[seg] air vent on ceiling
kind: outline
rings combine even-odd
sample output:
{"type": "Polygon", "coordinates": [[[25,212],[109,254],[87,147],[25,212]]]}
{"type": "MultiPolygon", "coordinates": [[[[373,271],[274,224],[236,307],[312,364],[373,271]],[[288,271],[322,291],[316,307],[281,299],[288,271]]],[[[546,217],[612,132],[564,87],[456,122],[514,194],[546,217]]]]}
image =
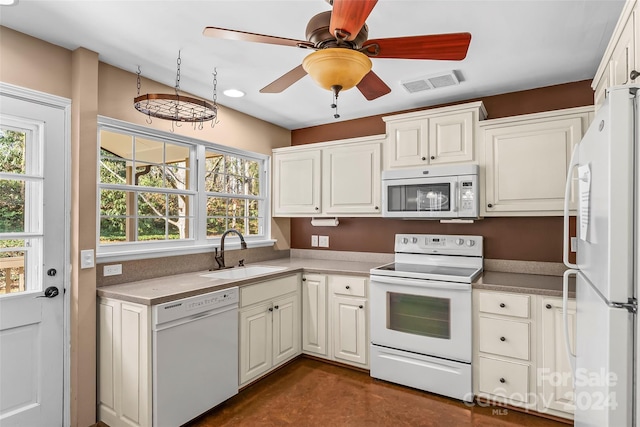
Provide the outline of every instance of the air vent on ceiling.
{"type": "Polygon", "coordinates": [[[410,93],[414,93],[427,90],[457,85],[460,83],[454,71],[435,75],[427,76],[412,80],[401,82],[401,85],[410,93]]]}

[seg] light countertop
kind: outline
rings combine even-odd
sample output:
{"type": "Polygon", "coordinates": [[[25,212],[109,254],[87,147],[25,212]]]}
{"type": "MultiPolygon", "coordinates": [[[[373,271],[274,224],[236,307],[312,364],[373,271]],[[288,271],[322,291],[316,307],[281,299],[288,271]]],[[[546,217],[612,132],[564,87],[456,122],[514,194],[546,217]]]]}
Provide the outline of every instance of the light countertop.
{"type": "MultiPolygon", "coordinates": [[[[371,269],[384,264],[379,262],[349,261],[292,257],[259,262],[252,265],[284,267],[283,270],[242,279],[219,279],[202,276],[211,272],[203,271],[174,275],[121,284],[100,287],[97,291],[98,296],[116,299],[146,305],[153,305],[236,286],[252,284],[298,273],[338,274],[368,276],[371,269]]],[[[485,271],[478,281],[473,284],[473,288],[498,291],[558,296],[562,296],[562,277],[533,274],[510,273],[485,271]]],[[[575,286],[572,280],[570,284],[570,297],[575,297],[575,286]]]]}

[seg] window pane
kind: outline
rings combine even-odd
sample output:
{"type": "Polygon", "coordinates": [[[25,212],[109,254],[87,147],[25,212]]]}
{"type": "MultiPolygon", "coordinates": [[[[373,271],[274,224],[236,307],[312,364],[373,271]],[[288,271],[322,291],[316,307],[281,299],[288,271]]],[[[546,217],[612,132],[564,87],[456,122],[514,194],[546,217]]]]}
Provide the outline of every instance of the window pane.
{"type": "Polygon", "coordinates": [[[25,232],[25,182],[18,180],[10,180],[0,179],[0,233],[17,232],[25,232]]]}
{"type": "Polygon", "coordinates": [[[187,215],[188,204],[191,197],[182,195],[170,194],[168,197],[168,215],[173,216],[182,216],[187,215]]]}
{"type": "Polygon", "coordinates": [[[242,177],[231,175],[226,176],[226,192],[230,194],[239,194],[237,195],[245,194],[244,187],[244,181],[242,177]]]}
{"type": "Polygon", "coordinates": [[[24,241],[20,240],[0,240],[0,293],[8,293],[23,292],[25,289],[25,250],[8,250],[5,248],[24,246],[24,241]]]}
{"type": "Polygon", "coordinates": [[[249,179],[245,182],[245,186],[246,192],[245,190],[244,194],[249,195],[258,196],[260,195],[260,191],[259,180],[255,179],[249,179]]]}
{"type": "Polygon", "coordinates": [[[187,227],[189,218],[185,217],[173,217],[168,219],[168,239],[186,239],[191,237],[187,231],[191,228],[187,227]]]}
{"type": "Polygon", "coordinates": [[[159,165],[152,165],[140,166],[136,161],[136,166],[135,179],[134,184],[136,185],[150,187],[157,187],[162,188],[166,187],[166,183],[164,175],[164,167],[159,165]]]}
{"type": "Polygon", "coordinates": [[[249,160],[245,160],[245,176],[254,179],[259,179],[259,175],[260,167],[258,162],[249,160]]]}
{"type": "Polygon", "coordinates": [[[235,175],[244,176],[244,160],[240,158],[233,156],[225,156],[225,172],[229,175],[235,175]]]}
{"type": "Polygon", "coordinates": [[[167,188],[182,189],[187,189],[188,169],[183,167],[179,167],[180,164],[184,165],[184,162],[183,163],[167,165],[165,169],[166,173],[165,179],[167,188]]]}
{"type": "Polygon", "coordinates": [[[224,232],[227,228],[226,223],[226,218],[207,218],[207,237],[220,237],[224,232]]]}
{"type": "Polygon", "coordinates": [[[122,243],[126,241],[126,223],[131,220],[127,218],[108,218],[100,218],[100,244],[122,243]]]}
{"type": "Polygon", "coordinates": [[[249,200],[248,203],[248,216],[252,217],[256,217],[259,216],[259,201],[257,200],[249,200]]]}
{"type": "Polygon", "coordinates": [[[140,241],[159,240],[166,240],[166,222],[164,218],[138,218],[138,238],[140,241]]]}
{"type": "Polygon", "coordinates": [[[161,164],[165,162],[164,157],[164,150],[165,142],[137,137],[135,139],[135,157],[136,163],[148,163],[161,164]]]}
{"type": "Polygon", "coordinates": [[[26,142],[26,133],[22,131],[12,130],[5,127],[0,127],[0,172],[24,174],[26,171],[26,142]]]}
{"type": "Polygon", "coordinates": [[[116,190],[101,189],[100,192],[100,216],[123,216],[127,214],[127,195],[133,193],[129,192],[116,190]]]}
{"type": "Polygon", "coordinates": [[[119,184],[127,184],[127,162],[123,160],[119,160],[114,158],[107,158],[103,157],[100,161],[100,182],[104,183],[119,184]]]}
{"type": "Polygon", "coordinates": [[[220,154],[213,153],[207,150],[206,155],[207,157],[205,166],[207,173],[224,173],[224,156],[220,154]]]}
{"type": "Polygon", "coordinates": [[[227,199],[225,198],[209,197],[207,203],[207,216],[225,216],[227,211],[227,199]]]}
{"type": "Polygon", "coordinates": [[[167,195],[159,193],[140,192],[138,196],[138,216],[166,216],[167,195]]]}
{"type": "Polygon", "coordinates": [[[166,143],[165,151],[166,150],[165,156],[166,156],[165,162],[169,164],[176,164],[181,167],[186,167],[186,160],[188,160],[190,156],[190,150],[188,146],[179,145],[168,143],[166,143]]]}
{"type": "Polygon", "coordinates": [[[125,159],[132,159],[133,136],[106,130],[100,130],[100,148],[109,152],[111,156],[118,157],[125,159]]]}
{"type": "Polygon", "coordinates": [[[245,217],[245,205],[246,201],[243,199],[230,199],[228,205],[228,216],[241,217],[239,216],[245,217]]]}
{"type": "Polygon", "coordinates": [[[249,218],[248,223],[249,221],[249,230],[248,234],[251,235],[257,235],[261,234],[260,229],[260,219],[258,218],[249,218]]]}
{"type": "Polygon", "coordinates": [[[245,218],[243,217],[241,218],[229,218],[228,220],[228,224],[229,228],[232,228],[238,230],[241,234],[245,234],[245,218]]]}

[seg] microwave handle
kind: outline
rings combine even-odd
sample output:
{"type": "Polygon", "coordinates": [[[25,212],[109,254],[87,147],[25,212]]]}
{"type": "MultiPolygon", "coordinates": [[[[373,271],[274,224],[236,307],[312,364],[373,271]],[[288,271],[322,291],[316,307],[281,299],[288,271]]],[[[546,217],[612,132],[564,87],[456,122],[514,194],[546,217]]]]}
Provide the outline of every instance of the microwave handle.
{"type": "Polygon", "coordinates": [[[460,196],[461,198],[461,193],[459,190],[459,182],[456,180],[454,183],[454,196],[452,199],[452,204],[451,211],[453,212],[457,212],[458,210],[458,206],[461,205],[460,196]]]}

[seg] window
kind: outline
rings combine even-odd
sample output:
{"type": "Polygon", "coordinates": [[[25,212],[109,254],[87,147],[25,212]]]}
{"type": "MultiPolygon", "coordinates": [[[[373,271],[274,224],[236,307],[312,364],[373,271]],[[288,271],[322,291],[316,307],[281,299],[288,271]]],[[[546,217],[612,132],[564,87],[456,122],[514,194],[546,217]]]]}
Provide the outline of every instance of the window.
{"type": "Polygon", "coordinates": [[[215,245],[225,230],[235,228],[245,236],[248,241],[266,241],[269,237],[267,156],[149,129],[111,119],[99,118],[99,217],[98,254],[121,254],[130,251],[159,249],[163,251],[215,245]]]}

